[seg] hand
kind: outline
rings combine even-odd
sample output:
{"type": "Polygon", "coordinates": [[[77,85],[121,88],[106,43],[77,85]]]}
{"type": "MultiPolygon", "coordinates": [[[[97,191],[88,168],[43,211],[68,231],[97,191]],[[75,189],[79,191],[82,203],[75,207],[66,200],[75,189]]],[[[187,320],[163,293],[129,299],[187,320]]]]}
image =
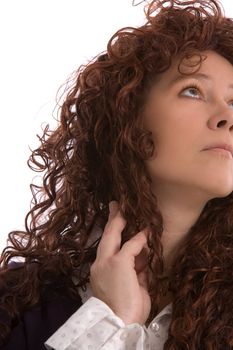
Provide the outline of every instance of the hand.
{"type": "Polygon", "coordinates": [[[126,325],[133,323],[145,324],[150,312],[151,306],[151,302],[147,287],[147,239],[148,232],[145,230],[141,231],[123,245],[120,250],[121,240],[121,233],[127,223],[118,209],[118,203],[114,201],[109,204],[113,206],[110,210],[109,218],[104,230],[101,240],[98,247],[96,259],[90,269],[90,281],[94,296],[104,302],[112,309],[115,314],[123,320],[126,325]]]}

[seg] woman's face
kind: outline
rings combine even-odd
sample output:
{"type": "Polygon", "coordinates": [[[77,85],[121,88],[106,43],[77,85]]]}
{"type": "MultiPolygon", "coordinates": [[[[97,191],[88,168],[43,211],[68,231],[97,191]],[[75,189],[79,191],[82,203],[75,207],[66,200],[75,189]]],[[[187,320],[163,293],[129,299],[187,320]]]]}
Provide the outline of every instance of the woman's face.
{"type": "MultiPolygon", "coordinates": [[[[174,61],[172,65],[166,72],[161,74],[159,81],[154,85],[149,94],[144,115],[144,127],[152,132],[155,146],[155,151],[153,157],[146,161],[146,166],[152,178],[153,186],[177,189],[202,196],[206,200],[217,197],[224,197],[233,191],[233,160],[229,154],[220,153],[212,150],[203,150],[214,143],[225,143],[233,146],[233,67],[229,61],[213,51],[204,51],[207,58],[202,64],[196,75],[186,76],[178,72],[178,60],[174,61]]],[[[186,73],[197,69],[181,65],[181,71],[186,73]]],[[[193,57],[192,61],[198,59],[193,57]]]]}

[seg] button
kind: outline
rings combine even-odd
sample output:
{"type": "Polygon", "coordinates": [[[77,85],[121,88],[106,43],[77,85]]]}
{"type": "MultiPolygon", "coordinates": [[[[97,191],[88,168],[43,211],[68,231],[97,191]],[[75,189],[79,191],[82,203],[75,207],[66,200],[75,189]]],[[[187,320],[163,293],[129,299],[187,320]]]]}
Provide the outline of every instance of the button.
{"type": "Polygon", "coordinates": [[[160,328],[158,323],[156,322],[152,322],[151,327],[151,328],[154,332],[158,332],[159,328],[160,328]]]}

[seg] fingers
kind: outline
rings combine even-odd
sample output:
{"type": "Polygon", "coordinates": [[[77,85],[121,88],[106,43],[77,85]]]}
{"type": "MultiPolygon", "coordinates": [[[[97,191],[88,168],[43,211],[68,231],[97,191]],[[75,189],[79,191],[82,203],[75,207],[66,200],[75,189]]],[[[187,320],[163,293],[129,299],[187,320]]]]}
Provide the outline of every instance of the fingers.
{"type": "Polygon", "coordinates": [[[131,258],[135,258],[140,254],[143,249],[143,248],[147,246],[147,234],[146,230],[143,230],[138,233],[132,238],[129,241],[125,242],[121,249],[119,253],[122,257],[125,256],[130,256],[131,258]]]}
{"type": "Polygon", "coordinates": [[[96,259],[99,259],[101,256],[101,259],[105,259],[114,255],[120,250],[121,242],[121,234],[123,230],[126,225],[126,221],[122,216],[119,210],[118,209],[118,204],[116,201],[112,201],[111,203],[110,201],[110,212],[108,221],[106,225],[100,242],[97,250],[97,254],[96,259]]]}
{"type": "MultiPolygon", "coordinates": [[[[123,258],[131,257],[132,259],[138,256],[144,248],[147,248],[147,243],[148,231],[145,229],[141,231],[128,241],[121,247],[122,235],[123,230],[126,225],[126,221],[121,214],[119,210],[118,204],[116,201],[112,201],[109,206],[110,210],[109,218],[104,230],[102,237],[97,250],[97,254],[96,259],[106,259],[118,253],[120,258],[120,256],[123,258]]],[[[143,262],[146,264],[146,261],[143,262]]],[[[142,266],[139,267],[142,268],[142,266]]]]}

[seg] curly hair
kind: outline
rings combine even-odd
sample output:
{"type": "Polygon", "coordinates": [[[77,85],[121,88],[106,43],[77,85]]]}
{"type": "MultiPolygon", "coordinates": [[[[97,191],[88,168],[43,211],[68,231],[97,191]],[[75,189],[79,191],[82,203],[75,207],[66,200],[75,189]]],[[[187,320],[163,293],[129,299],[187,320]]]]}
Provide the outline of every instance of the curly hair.
{"type": "MultiPolygon", "coordinates": [[[[145,24],[139,27],[125,27],[117,31],[108,42],[106,51],[102,52],[87,64],[79,67],[62,103],[59,109],[58,126],[52,131],[48,125],[44,128],[39,147],[32,151],[27,165],[36,172],[44,172],[41,185],[31,184],[32,199],[31,208],[25,218],[25,231],[11,231],[8,236],[8,246],[3,250],[0,261],[0,282],[1,286],[0,307],[9,319],[10,323],[0,323],[0,342],[4,343],[23,311],[43,300],[45,289],[53,299],[60,293],[67,293],[73,299],[78,299],[78,287],[85,289],[90,276],[88,267],[94,262],[100,237],[93,237],[97,228],[104,229],[108,218],[108,205],[111,200],[117,200],[121,211],[128,223],[122,233],[122,244],[147,226],[152,233],[148,242],[150,250],[148,262],[152,277],[148,283],[152,304],[149,320],[154,318],[158,310],[158,303],[163,292],[163,273],[164,265],[161,240],[163,229],[163,219],[152,190],[152,182],[145,166],[145,160],[152,156],[155,148],[151,133],[143,128],[143,112],[149,91],[157,76],[169,68],[174,57],[184,58],[199,54],[200,58],[197,70],[202,61],[203,50],[214,50],[233,64],[233,19],[226,18],[219,3],[215,0],[198,1],[154,0],[145,5],[145,24]],[[16,268],[11,268],[10,263],[16,257],[23,259],[23,263],[16,268]],[[74,284],[74,276],[79,283],[74,284]]],[[[223,198],[214,198],[207,202],[198,219],[187,233],[187,238],[174,262],[170,284],[173,297],[172,318],[168,333],[168,338],[164,346],[164,350],[233,349],[233,193],[223,198]]]]}

